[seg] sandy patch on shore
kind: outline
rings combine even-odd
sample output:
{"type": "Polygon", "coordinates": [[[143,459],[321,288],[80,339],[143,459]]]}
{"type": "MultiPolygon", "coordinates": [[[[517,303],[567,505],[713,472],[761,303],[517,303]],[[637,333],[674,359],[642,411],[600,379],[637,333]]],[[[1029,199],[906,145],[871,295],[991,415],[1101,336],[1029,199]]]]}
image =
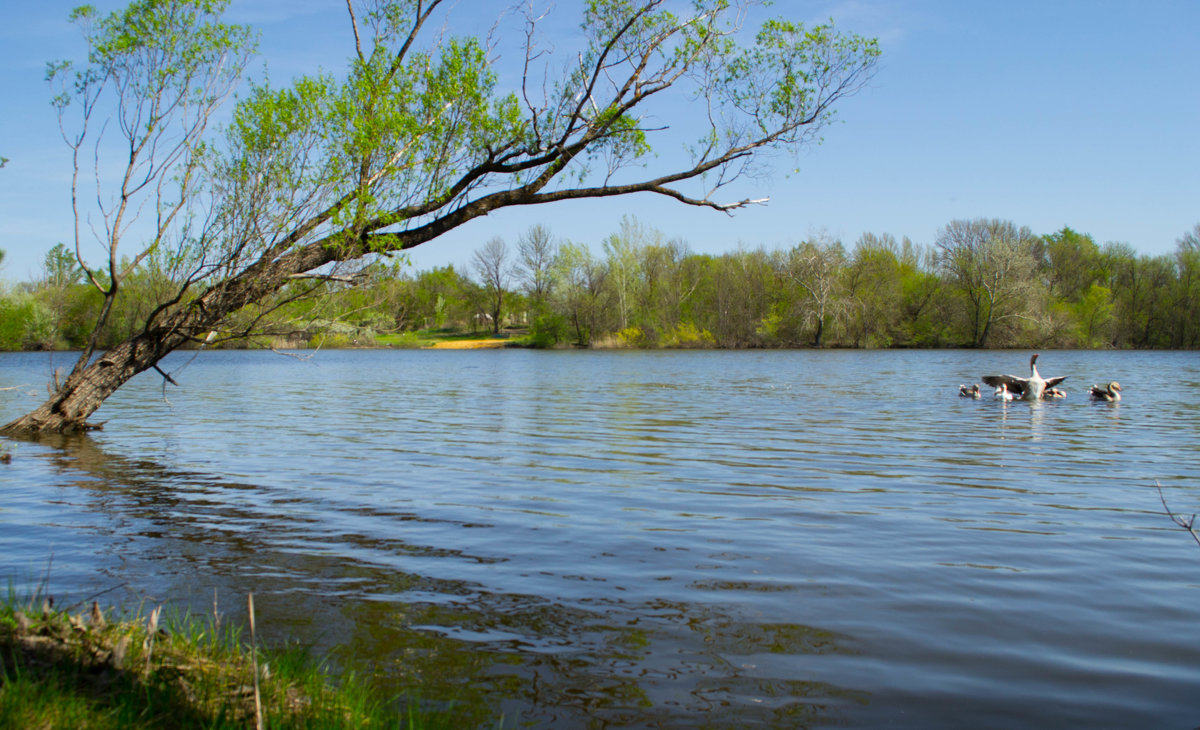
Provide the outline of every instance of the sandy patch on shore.
{"type": "Polygon", "coordinates": [[[473,339],[471,340],[450,340],[437,342],[427,349],[490,349],[503,348],[508,344],[508,340],[498,339],[473,339]]]}

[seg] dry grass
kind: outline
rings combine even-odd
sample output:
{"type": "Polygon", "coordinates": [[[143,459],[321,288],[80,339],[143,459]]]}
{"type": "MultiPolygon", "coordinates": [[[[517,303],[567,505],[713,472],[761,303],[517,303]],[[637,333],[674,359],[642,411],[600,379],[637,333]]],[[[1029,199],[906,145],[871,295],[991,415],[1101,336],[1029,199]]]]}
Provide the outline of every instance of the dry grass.
{"type": "Polygon", "coordinates": [[[426,349],[497,349],[509,346],[509,341],[504,339],[458,339],[456,340],[444,340],[436,342],[426,349]]]}
{"type": "Polygon", "coordinates": [[[0,606],[0,729],[11,728],[297,728],[420,727],[419,718],[373,701],[349,677],[335,688],[319,665],[297,648],[269,652],[243,645],[238,632],[220,628],[220,616],[160,622],[161,608],[125,621],[110,621],[96,603],[79,615],[54,610],[50,599],[41,599],[40,606],[19,605],[10,592],[8,603],[0,606]]]}

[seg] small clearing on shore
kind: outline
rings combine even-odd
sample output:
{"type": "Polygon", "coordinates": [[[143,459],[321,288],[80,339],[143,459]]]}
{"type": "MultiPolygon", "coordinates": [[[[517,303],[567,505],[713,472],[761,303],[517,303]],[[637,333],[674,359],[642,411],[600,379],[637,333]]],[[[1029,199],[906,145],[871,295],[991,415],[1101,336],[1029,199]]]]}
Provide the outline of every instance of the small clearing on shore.
{"type": "Polygon", "coordinates": [[[503,339],[460,339],[456,340],[445,340],[434,343],[426,349],[495,349],[507,347],[510,341],[503,339]]]}

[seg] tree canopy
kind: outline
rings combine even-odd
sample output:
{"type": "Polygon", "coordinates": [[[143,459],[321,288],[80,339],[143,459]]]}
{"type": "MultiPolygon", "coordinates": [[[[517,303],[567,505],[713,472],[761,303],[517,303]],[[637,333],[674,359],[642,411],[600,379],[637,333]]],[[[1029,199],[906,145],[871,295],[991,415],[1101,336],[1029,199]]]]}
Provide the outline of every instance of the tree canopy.
{"type": "MultiPolygon", "coordinates": [[[[884,234],[865,233],[850,246],[824,232],[771,250],[745,247],[719,255],[694,253],[685,241],[625,217],[607,235],[595,232],[601,255],[593,255],[585,242],[561,239],[538,223],[519,236],[515,254],[495,235],[476,251],[486,261],[489,247],[505,251],[498,266],[409,271],[403,261],[375,262],[350,283],[333,282],[322,297],[295,298],[268,313],[247,308],[233,317],[256,318],[254,337],[217,343],[223,347],[421,346],[430,338],[503,329],[511,343],[539,347],[846,347],[1155,348],[1196,349],[1200,342],[1200,255],[1188,233],[1179,238],[1173,256],[1138,254],[1127,244],[1096,244],[1091,236],[1068,227],[1027,240],[1031,263],[1008,275],[1007,287],[1021,296],[1001,306],[980,346],[978,322],[966,283],[947,263],[943,249],[884,234]]],[[[43,272],[32,280],[0,291],[0,350],[75,349],[85,346],[103,299],[62,244],[47,253],[43,272]]],[[[128,276],[97,345],[108,350],[139,332],[153,304],[174,286],[158,259],[150,257],[128,276]]],[[[1024,230],[1010,221],[952,220],[945,229],[1024,230]]],[[[310,284],[301,280],[289,286],[302,289],[310,284]]]]}
{"type": "MultiPolygon", "coordinates": [[[[92,360],[95,339],[44,406],[4,427],[8,433],[76,430],[122,384],[182,345],[248,335],[262,312],[332,281],[351,281],[372,259],[433,241],[446,232],[500,208],[645,192],[725,212],[760,201],[722,198],[733,182],[760,169],[771,152],[794,152],[817,139],[840,99],[861,89],[874,72],[879,53],[876,41],[838,31],[831,23],[810,27],[784,19],[770,19],[751,37],[740,26],[750,1],[589,0],[583,6],[578,49],[547,54],[539,45],[539,18],[529,6],[521,45],[523,72],[519,88],[500,88],[491,39],[443,33],[462,9],[441,0],[375,0],[347,4],[352,58],[345,75],[312,74],[278,87],[260,81],[238,103],[223,137],[206,135],[213,112],[240,77],[254,43],[251,30],[221,23],[224,0],[135,0],[126,9],[102,18],[87,6],[72,13],[88,47],[87,64],[52,64],[65,140],[73,151],[77,229],[86,217],[80,180],[95,180],[99,241],[108,253],[107,270],[85,272],[106,300],[94,330],[101,331],[130,268],[153,257],[169,283],[138,333],[92,360]],[[138,212],[149,210],[147,246],[119,255],[138,212]],[[123,151],[125,170],[111,179],[99,153],[112,145],[123,151]],[[692,136],[685,156],[655,154],[658,141],[676,142],[684,131],[692,136]]],[[[81,265],[83,232],[74,246],[81,265]]]]}

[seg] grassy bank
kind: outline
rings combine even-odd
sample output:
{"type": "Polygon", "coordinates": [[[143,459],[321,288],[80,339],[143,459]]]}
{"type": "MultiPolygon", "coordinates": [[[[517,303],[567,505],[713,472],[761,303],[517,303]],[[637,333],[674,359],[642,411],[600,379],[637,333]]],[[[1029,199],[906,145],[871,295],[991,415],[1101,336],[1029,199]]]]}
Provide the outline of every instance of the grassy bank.
{"type": "Polygon", "coordinates": [[[351,675],[335,684],[306,651],[296,647],[263,650],[249,637],[242,630],[223,624],[220,616],[166,618],[159,607],[124,620],[113,620],[96,603],[75,610],[56,610],[48,598],[19,600],[11,590],[0,608],[0,728],[342,728],[416,728],[428,726],[419,717],[372,697],[351,675]]]}
{"type": "Polygon", "coordinates": [[[375,338],[376,345],[381,347],[402,348],[462,349],[484,349],[529,346],[527,329],[511,328],[498,335],[486,333],[471,333],[452,330],[424,330],[404,333],[380,335],[375,338]]]}

